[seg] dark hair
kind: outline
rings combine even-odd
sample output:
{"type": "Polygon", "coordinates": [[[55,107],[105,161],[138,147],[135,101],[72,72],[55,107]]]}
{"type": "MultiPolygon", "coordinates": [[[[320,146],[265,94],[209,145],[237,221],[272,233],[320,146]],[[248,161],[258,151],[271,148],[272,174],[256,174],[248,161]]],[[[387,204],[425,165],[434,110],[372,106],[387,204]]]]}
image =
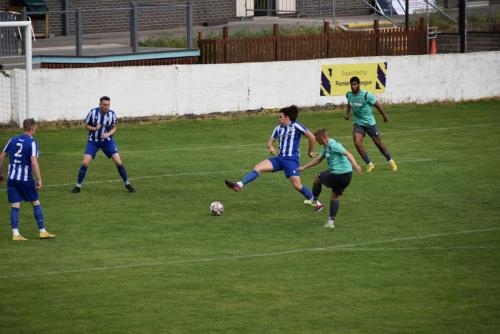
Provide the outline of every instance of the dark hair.
{"type": "Polygon", "coordinates": [[[100,99],[100,102],[106,101],[110,101],[110,97],[106,96],[102,96],[100,99]]]}
{"type": "Polygon", "coordinates": [[[25,119],[23,122],[23,130],[25,131],[29,131],[35,127],[36,123],[34,119],[32,118],[28,118],[30,119],[25,119]]]}
{"type": "Polygon", "coordinates": [[[280,109],[280,113],[283,113],[284,115],[289,117],[291,121],[295,121],[297,119],[299,111],[297,107],[298,106],[292,105],[291,106],[280,109]]]}
{"type": "Polygon", "coordinates": [[[314,133],[314,135],[316,139],[320,137],[327,136],[328,134],[326,129],[324,128],[323,128],[316,130],[314,133]]]}
{"type": "Polygon", "coordinates": [[[360,84],[360,80],[359,77],[355,76],[354,76],[350,79],[350,83],[356,82],[356,83],[360,84]]]}

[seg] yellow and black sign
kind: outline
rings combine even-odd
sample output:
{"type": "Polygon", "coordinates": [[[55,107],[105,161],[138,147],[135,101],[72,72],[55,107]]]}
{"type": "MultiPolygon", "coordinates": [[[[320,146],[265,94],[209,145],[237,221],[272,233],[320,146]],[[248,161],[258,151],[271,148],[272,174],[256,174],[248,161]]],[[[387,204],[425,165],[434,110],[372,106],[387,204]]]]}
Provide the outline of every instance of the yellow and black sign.
{"type": "Polygon", "coordinates": [[[321,85],[320,96],[343,96],[350,91],[350,78],[356,76],[360,78],[361,88],[364,90],[374,93],[381,93],[385,92],[387,68],[387,62],[381,63],[352,64],[330,65],[323,65],[321,75],[321,85]]]}

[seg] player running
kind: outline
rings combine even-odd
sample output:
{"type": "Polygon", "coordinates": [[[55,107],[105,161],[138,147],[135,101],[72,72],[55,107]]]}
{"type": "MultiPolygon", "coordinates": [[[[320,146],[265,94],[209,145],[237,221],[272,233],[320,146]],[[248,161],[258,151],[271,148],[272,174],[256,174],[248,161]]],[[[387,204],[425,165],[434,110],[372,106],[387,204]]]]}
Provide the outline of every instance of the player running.
{"type": "Polygon", "coordinates": [[[344,148],[340,143],[329,137],[326,129],[319,129],[314,134],[317,142],[324,146],[319,156],[312,160],[308,163],[300,167],[300,171],[310,168],[317,165],[326,158],[329,169],[320,173],[315,177],[313,185],[313,200],[305,200],[304,204],[318,208],[318,198],[322,189],[322,184],[332,189],[331,197],[329,218],[324,227],[329,228],[334,228],[334,222],[339,209],[339,198],[350,183],[352,176],[352,167],[361,175],[361,168],[357,163],[353,155],[344,148]]]}
{"type": "Polygon", "coordinates": [[[388,117],[376,99],[375,95],[369,92],[360,89],[360,79],[355,76],[350,79],[351,91],[346,94],[348,103],[346,113],[344,117],[347,121],[352,108],[354,115],[353,136],[354,144],[360,155],[367,165],[366,172],[371,172],[376,167],[371,161],[363,144],[363,139],[367,133],[372,139],[374,143],[390,164],[392,171],[397,171],[398,167],[385,145],[382,142],[379,131],[378,131],[372,109],[372,105],[379,111],[383,118],[384,122],[389,122],[388,117]]]}
{"type": "Polygon", "coordinates": [[[10,217],[13,236],[12,241],[24,241],[29,239],[22,236],[19,231],[19,215],[21,202],[31,202],[34,210],[34,216],[39,228],[39,239],[52,239],[56,236],[45,230],[44,218],[37,189],[42,188],[42,181],[41,174],[38,162],[38,145],[33,137],[37,127],[34,119],[26,119],[23,123],[24,134],[17,136],[11,138],[3,150],[0,154],[0,182],[4,181],[3,168],[3,163],[7,155],[9,156],[9,162],[7,176],[7,187],[8,199],[11,204],[11,212],[10,217]],[[32,172],[35,174],[36,181],[33,179],[32,172]]]}
{"type": "Polygon", "coordinates": [[[293,187],[302,194],[307,200],[312,200],[313,196],[310,190],[301,184],[299,168],[300,163],[299,158],[299,153],[300,139],[302,135],[306,136],[309,141],[308,154],[312,159],[315,155],[314,150],[315,139],[313,134],[306,128],[296,121],[299,111],[295,105],[280,109],[279,120],[279,124],[272,133],[267,143],[270,154],[274,156],[277,152],[274,146],[274,142],[279,138],[279,153],[277,157],[271,157],[258,163],[253,170],[244,176],[240,181],[236,182],[225,180],[227,186],[235,191],[240,191],[247,184],[255,180],[262,172],[275,172],[283,170],[286,177],[290,179],[293,187]]]}
{"type": "Polygon", "coordinates": [[[88,140],[85,151],[82,164],[80,168],[76,184],[72,191],[74,193],[79,193],[81,189],[88,167],[92,159],[95,159],[97,152],[101,149],[107,157],[112,159],[115,164],[127,190],[132,193],[135,191],[128,179],[127,173],[119,154],[113,136],[117,129],[116,122],[116,115],[114,111],[110,109],[110,97],[104,96],[100,98],[99,107],[90,110],[85,120],[85,126],[89,131],[88,140]]]}

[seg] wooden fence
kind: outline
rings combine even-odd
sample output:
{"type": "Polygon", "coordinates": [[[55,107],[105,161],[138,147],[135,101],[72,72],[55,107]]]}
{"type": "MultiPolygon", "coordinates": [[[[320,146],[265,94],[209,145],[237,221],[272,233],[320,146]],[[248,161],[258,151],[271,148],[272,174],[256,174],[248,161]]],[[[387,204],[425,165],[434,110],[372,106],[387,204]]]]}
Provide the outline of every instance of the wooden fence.
{"type": "Polygon", "coordinates": [[[324,33],[311,35],[279,36],[279,26],[274,24],[273,36],[264,37],[229,38],[228,28],[224,26],[223,39],[204,39],[199,33],[198,44],[200,51],[199,62],[203,64],[252,62],[296,60],[343,57],[413,55],[425,54],[427,50],[427,39],[423,19],[418,28],[406,28],[379,29],[377,19],[374,23],[374,29],[369,31],[330,32],[328,21],[324,26],[324,33]]]}

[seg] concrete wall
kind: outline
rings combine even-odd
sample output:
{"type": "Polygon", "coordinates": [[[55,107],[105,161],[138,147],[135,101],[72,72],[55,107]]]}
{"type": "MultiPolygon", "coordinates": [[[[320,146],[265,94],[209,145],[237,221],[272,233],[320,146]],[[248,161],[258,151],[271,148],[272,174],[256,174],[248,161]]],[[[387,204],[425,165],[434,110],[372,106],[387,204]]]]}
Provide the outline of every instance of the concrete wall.
{"type": "MultiPolygon", "coordinates": [[[[300,61],[209,65],[182,65],[139,67],[68,69],[57,70],[43,69],[33,70],[33,112],[31,116],[44,121],[67,120],[81,120],[90,108],[96,106],[101,95],[109,95],[112,99],[112,107],[120,117],[132,117],[183,114],[202,114],[214,112],[255,110],[261,108],[277,108],[293,104],[300,106],[315,106],[329,103],[340,104],[345,103],[345,97],[320,97],[321,66],[327,64],[345,64],[375,62],[388,62],[388,69],[386,91],[379,97],[383,103],[424,103],[438,101],[456,101],[500,96],[500,75],[496,75],[500,66],[500,52],[482,52],[478,53],[391,57],[342,58],[300,61]]],[[[2,76],[0,91],[7,93],[16,82],[19,88],[10,91],[21,93],[22,71],[7,71],[8,76],[2,76]]],[[[20,117],[2,103],[0,109],[0,123],[17,122],[20,117]]]]}
{"type": "Polygon", "coordinates": [[[500,69],[500,52],[485,52],[481,53],[392,57],[343,58],[302,61],[209,65],[181,65],[169,66],[49,70],[41,69],[33,71],[33,115],[36,119],[45,121],[82,119],[90,108],[96,105],[100,95],[109,95],[112,99],[112,105],[120,117],[184,114],[202,114],[212,112],[249,110],[261,108],[277,108],[292,104],[303,106],[323,105],[327,103],[341,104],[345,102],[344,97],[323,97],[319,96],[321,64],[330,64],[378,62],[388,61],[387,89],[380,97],[384,103],[421,103],[437,101],[456,101],[496,96],[500,95],[500,75],[492,75],[492,70],[500,69]],[[484,85],[484,77],[488,78],[488,85],[484,85]]]}

